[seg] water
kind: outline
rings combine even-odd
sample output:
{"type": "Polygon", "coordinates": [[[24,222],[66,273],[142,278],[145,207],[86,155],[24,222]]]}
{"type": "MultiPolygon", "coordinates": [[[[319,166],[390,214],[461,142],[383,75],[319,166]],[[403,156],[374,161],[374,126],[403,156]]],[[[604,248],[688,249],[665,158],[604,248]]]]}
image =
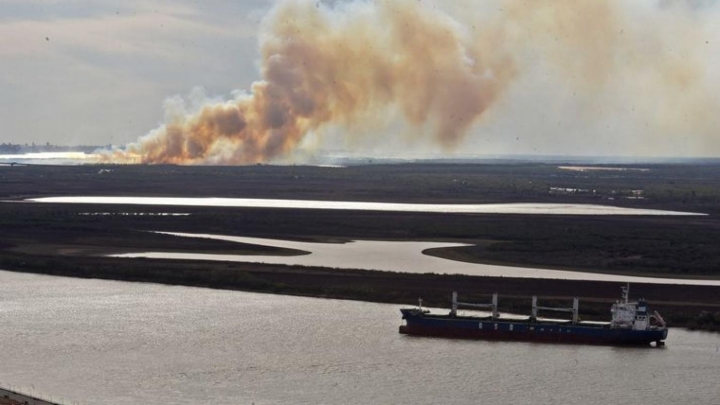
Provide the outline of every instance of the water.
{"type": "Polygon", "coordinates": [[[400,322],[399,306],[134,283],[52,277],[0,271],[0,342],[0,383],[26,387],[80,404],[108,405],[167,404],[445,404],[618,404],[716,404],[719,392],[717,377],[720,373],[720,335],[672,329],[664,349],[569,346],[503,342],[465,341],[410,337],[397,333],[400,322]]]}
{"type": "Polygon", "coordinates": [[[109,204],[175,206],[228,207],[342,210],[362,210],[396,212],[507,214],[550,215],[645,215],[662,216],[666,215],[685,216],[689,215],[694,216],[707,214],[686,212],[630,208],[588,204],[515,203],[495,204],[424,204],[333,201],[262,199],[232,198],[190,198],[168,197],[145,197],[133,196],[121,197],[99,196],[67,196],[63,197],[46,197],[29,199],[25,201],[44,203],[92,204],[109,204]]]}
{"type": "Polygon", "coordinates": [[[0,154],[0,163],[39,164],[49,164],[64,165],[83,164],[89,162],[93,162],[98,160],[98,155],[92,154],[87,154],[83,152],[38,152],[36,153],[12,154],[0,154]]]}
{"type": "Polygon", "coordinates": [[[361,240],[344,243],[317,243],[222,235],[178,233],[166,233],[172,235],[187,237],[198,237],[305,251],[311,254],[298,256],[238,255],[197,253],[187,252],[140,252],[109,255],[113,257],[189,260],[227,261],[312,266],[351,269],[360,269],[415,273],[459,274],[481,276],[605,281],[622,282],[637,282],[661,284],[711,285],[720,286],[720,280],[657,278],[581,272],[479,264],[454,261],[423,254],[426,249],[460,246],[465,245],[456,243],[373,241],[361,240]]]}
{"type": "Polygon", "coordinates": [[[558,166],[558,169],[564,170],[584,172],[585,171],[631,171],[644,172],[648,172],[651,170],[648,168],[624,167],[593,166],[558,166]]]}

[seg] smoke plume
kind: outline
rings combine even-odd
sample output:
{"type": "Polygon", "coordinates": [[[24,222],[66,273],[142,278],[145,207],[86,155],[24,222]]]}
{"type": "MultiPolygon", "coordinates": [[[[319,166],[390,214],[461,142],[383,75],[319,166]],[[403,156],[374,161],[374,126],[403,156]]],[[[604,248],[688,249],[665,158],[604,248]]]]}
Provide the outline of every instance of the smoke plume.
{"type": "MultiPolygon", "coordinates": [[[[266,18],[259,37],[261,56],[261,78],[249,90],[226,102],[208,102],[196,111],[168,108],[165,124],[123,149],[108,154],[110,160],[128,162],[194,164],[198,163],[245,164],[273,161],[289,155],[310,133],[321,137],[327,128],[338,127],[349,133],[379,125],[390,113],[400,117],[423,142],[428,137],[447,150],[460,143],[466,133],[496,106],[516,79],[541,61],[555,67],[571,86],[589,100],[618,83],[641,81],[655,99],[675,99],[675,95],[691,88],[687,96],[693,98],[668,109],[670,102],[661,104],[663,126],[672,126],[674,119],[707,107],[701,76],[690,50],[673,58],[657,60],[658,49],[669,43],[683,43],[639,27],[619,11],[618,1],[537,0],[533,1],[509,0],[479,7],[478,2],[458,2],[442,11],[432,1],[390,0],[335,2],[331,5],[305,0],[281,0],[266,18]]],[[[666,21],[646,21],[647,26],[659,26],[666,21]]],[[[657,104],[647,110],[656,114],[657,104]]]]}

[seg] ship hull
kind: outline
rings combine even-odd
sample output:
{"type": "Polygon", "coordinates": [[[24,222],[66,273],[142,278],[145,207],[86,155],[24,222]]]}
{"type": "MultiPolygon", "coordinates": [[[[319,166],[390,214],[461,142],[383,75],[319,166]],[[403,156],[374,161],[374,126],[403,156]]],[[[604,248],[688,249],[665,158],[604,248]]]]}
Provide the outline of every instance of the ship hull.
{"type": "Polygon", "coordinates": [[[582,344],[619,345],[650,345],[653,341],[659,346],[667,336],[667,329],[643,330],[637,330],[613,328],[605,324],[574,324],[562,322],[533,322],[526,320],[506,320],[471,317],[456,317],[436,315],[430,315],[413,310],[402,310],[406,324],[400,327],[399,333],[410,335],[489,340],[582,344]]]}

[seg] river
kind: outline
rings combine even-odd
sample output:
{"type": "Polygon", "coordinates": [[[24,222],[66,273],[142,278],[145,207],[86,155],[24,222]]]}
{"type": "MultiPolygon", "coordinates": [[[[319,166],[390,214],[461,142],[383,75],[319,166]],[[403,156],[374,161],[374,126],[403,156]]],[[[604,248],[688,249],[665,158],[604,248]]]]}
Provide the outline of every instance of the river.
{"type": "Polygon", "coordinates": [[[411,273],[457,274],[479,276],[602,281],[663,284],[708,285],[720,286],[720,280],[646,277],[533,268],[527,267],[516,267],[460,262],[427,255],[423,253],[427,249],[463,246],[463,244],[450,243],[401,241],[378,241],[358,240],[345,243],[318,243],[249,237],[222,235],[161,232],[169,235],[204,238],[298,250],[311,253],[306,255],[290,256],[214,254],[206,253],[180,252],[138,252],[109,255],[114,257],[187,260],[199,260],[277,264],[388,271],[411,273]]]}
{"type": "Polygon", "coordinates": [[[396,212],[453,213],[533,215],[624,215],[681,216],[703,216],[707,214],[699,213],[649,209],[616,207],[608,205],[586,204],[526,203],[476,204],[430,204],[373,202],[328,201],[276,199],[227,198],[144,197],[134,196],[114,197],[110,196],[61,196],[53,197],[30,198],[24,201],[39,203],[135,205],[159,206],[231,207],[252,208],[307,209],[342,210],[358,210],[396,212]]]}
{"type": "Polygon", "coordinates": [[[80,405],[195,404],[233,405],[242,404],[534,404],[717,404],[720,369],[720,335],[671,329],[665,348],[626,348],[473,341],[410,337],[397,333],[400,322],[399,306],[358,302],[282,296],[138,283],[63,278],[0,271],[0,365],[0,384],[23,387],[80,405]]]}

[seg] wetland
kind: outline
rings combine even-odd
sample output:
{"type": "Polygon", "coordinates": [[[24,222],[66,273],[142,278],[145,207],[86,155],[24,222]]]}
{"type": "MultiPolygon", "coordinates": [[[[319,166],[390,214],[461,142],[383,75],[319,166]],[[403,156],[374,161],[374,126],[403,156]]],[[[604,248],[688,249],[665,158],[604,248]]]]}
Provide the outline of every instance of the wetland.
{"type": "MultiPolygon", "coordinates": [[[[641,165],[643,170],[566,170],[549,163],[491,163],[461,164],[424,162],[416,163],[338,167],[284,166],[211,167],[175,166],[50,166],[0,167],[0,232],[0,269],[91,278],[115,279],[411,304],[419,296],[443,306],[448,292],[457,287],[471,294],[503,293],[511,298],[506,305],[524,307],[526,298],[535,294],[565,299],[577,295],[588,298],[587,316],[604,315],[605,303],[617,298],[618,283],[601,281],[541,280],[510,277],[398,273],[308,265],[194,261],[107,257],[111,255],[155,251],[182,253],[241,255],[294,255],[298,252],[286,248],[228,241],[180,237],[147,231],[211,234],[311,242],[345,242],[353,240],[433,242],[457,244],[425,252],[435,256],[464,262],[628,276],[720,280],[720,183],[720,165],[708,164],[641,165]],[[93,204],[27,203],[25,199],[76,196],[182,198],[225,198],[431,204],[588,204],[629,209],[674,211],[708,214],[703,216],[603,215],[409,212],[251,207],[162,206],[142,204],[93,204]]],[[[702,311],[717,311],[718,286],[645,285],[641,283],[633,290],[662,307],[671,323],[682,325],[702,311]]]]}

